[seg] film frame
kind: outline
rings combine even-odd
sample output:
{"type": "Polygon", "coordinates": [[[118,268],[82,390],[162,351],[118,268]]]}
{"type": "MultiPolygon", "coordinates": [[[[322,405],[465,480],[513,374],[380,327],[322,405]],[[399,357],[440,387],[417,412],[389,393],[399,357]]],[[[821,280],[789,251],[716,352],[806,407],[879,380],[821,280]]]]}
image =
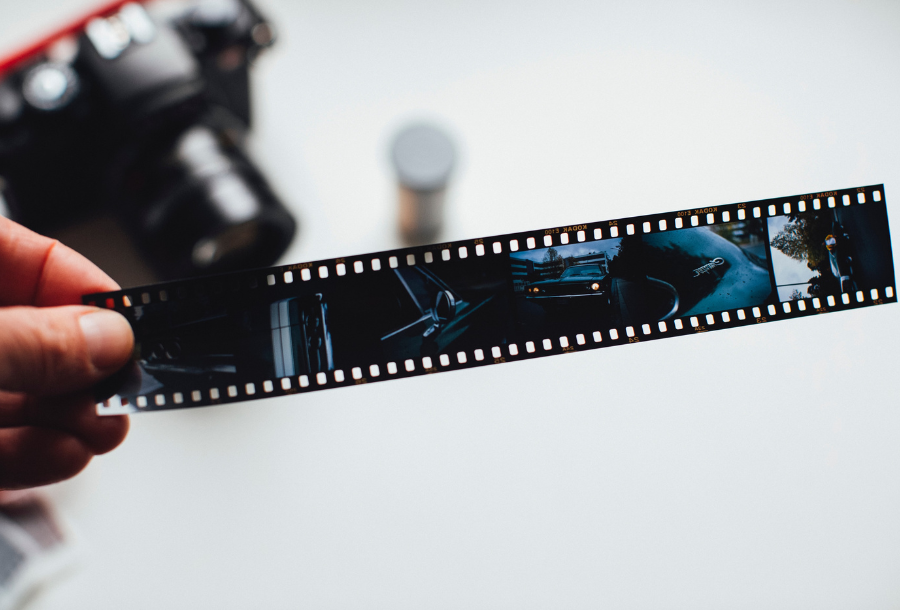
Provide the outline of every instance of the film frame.
{"type": "MultiPolygon", "coordinates": [[[[461,269],[472,275],[480,269],[503,269],[494,284],[504,284],[507,316],[513,303],[522,301],[522,291],[539,282],[517,284],[514,267],[528,253],[585,245],[617,244],[621,254],[624,238],[644,239],[702,228],[713,230],[756,221],[764,227],[766,252],[772,252],[771,226],[781,226],[803,214],[822,219],[830,214],[840,227],[839,214],[859,214],[866,205],[880,235],[881,282],[868,281],[841,287],[815,295],[798,293],[782,300],[770,254],[765,255],[773,291],[764,299],[698,313],[669,316],[662,319],[632,320],[604,325],[601,319],[565,333],[540,332],[507,328],[490,336],[471,336],[464,346],[413,357],[387,354],[302,373],[288,369],[287,359],[268,373],[236,373],[233,382],[193,383],[162,384],[158,389],[123,392],[121,377],[104,386],[97,413],[107,415],[214,405],[308,392],[497,364],[797,318],[896,302],[884,187],[877,185],[699,208],[393,250],[232,273],[84,296],[83,303],[119,311],[133,324],[138,345],[145,339],[141,320],[144,309],[175,310],[179,303],[233,301],[269,307],[272,320],[279,319],[273,303],[281,303],[283,321],[287,298],[273,300],[272,295],[291,294],[295,287],[316,290],[315,286],[361,278],[379,278],[393,270],[404,285],[403,270],[417,268],[416,274],[433,277],[431,270],[461,269]]],[[[722,262],[717,257],[693,270],[694,278],[710,276],[722,262]]],[[[579,272],[607,257],[596,253],[571,259],[590,259],[572,264],[579,272]]],[[[272,321],[271,336],[277,342],[276,323],[272,321]]],[[[492,320],[503,321],[497,312],[492,320]]]]}

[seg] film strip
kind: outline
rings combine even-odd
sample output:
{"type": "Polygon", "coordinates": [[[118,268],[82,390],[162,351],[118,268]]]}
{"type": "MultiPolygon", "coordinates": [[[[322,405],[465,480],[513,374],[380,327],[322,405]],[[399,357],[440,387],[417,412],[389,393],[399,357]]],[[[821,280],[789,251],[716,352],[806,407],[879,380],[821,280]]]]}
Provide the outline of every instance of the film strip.
{"type": "Polygon", "coordinates": [[[262,269],[85,296],[84,303],[117,310],[131,322],[136,338],[135,361],[101,389],[99,415],[213,405],[477,367],[896,302],[893,264],[883,184],[856,188],[568,226],[262,269]]]}

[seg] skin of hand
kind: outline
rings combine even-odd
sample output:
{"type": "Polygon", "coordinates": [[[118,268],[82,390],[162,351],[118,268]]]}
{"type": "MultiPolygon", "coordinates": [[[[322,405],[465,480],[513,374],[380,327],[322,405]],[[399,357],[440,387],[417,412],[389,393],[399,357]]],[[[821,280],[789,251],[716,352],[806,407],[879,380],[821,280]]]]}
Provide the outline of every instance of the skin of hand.
{"type": "Polygon", "coordinates": [[[129,424],[127,416],[97,417],[90,388],[125,365],[131,356],[135,339],[127,320],[116,312],[80,305],[82,294],[118,290],[117,284],[87,259],[57,241],[39,235],[0,216],[0,489],[20,489],[53,483],[73,476],[84,468],[93,456],[111,451],[125,439],[129,424]]]}

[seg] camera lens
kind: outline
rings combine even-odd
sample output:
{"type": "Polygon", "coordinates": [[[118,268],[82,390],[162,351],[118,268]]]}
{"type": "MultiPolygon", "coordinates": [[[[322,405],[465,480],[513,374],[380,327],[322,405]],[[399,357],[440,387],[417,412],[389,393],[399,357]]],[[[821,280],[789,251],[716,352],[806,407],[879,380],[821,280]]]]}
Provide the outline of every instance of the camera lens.
{"type": "Polygon", "coordinates": [[[258,240],[259,234],[259,227],[257,223],[251,221],[228,229],[222,233],[213,237],[204,237],[196,243],[192,251],[192,261],[199,270],[211,267],[224,258],[238,254],[258,240]]]}
{"type": "Polygon", "coordinates": [[[214,273],[272,264],[289,243],[295,231],[295,223],[259,172],[239,148],[208,126],[194,126],[176,139],[161,165],[143,181],[153,189],[138,189],[146,195],[136,219],[136,231],[165,276],[173,277],[214,273]]]}

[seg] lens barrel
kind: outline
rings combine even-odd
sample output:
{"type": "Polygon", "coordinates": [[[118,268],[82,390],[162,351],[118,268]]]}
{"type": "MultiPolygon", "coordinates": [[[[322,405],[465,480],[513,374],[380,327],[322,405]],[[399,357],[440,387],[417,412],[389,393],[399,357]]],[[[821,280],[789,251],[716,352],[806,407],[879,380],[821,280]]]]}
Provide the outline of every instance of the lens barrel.
{"type": "Polygon", "coordinates": [[[150,189],[141,189],[144,197],[133,220],[135,233],[164,275],[171,277],[205,275],[237,269],[271,265],[288,246],[296,229],[296,223],[264,178],[240,147],[224,134],[208,126],[194,126],[179,136],[147,183],[150,189]]]}

